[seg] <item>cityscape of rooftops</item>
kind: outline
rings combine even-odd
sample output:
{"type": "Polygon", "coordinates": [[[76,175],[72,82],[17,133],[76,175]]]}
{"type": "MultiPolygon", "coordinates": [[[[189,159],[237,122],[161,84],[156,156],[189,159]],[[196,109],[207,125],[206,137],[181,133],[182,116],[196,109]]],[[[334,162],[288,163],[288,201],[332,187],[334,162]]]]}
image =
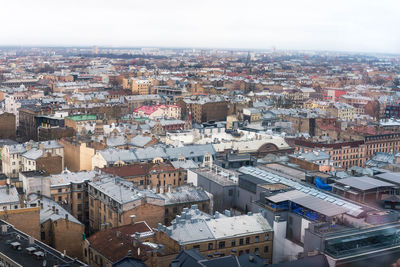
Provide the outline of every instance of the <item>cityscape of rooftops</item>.
{"type": "Polygon", "coordinates": [[[4,0],[1,7],[0,35],[0,266],[31,267],[146,267],[199,267],[204,266],[261,267],[352,267],[377,266],[400,267],[400,34],[400,0],[369,1],[353,0],[329,2],[312,0],[252,1],[205,0],[200,2],[172,0],[126,1],[98,1],[4,0]]]}

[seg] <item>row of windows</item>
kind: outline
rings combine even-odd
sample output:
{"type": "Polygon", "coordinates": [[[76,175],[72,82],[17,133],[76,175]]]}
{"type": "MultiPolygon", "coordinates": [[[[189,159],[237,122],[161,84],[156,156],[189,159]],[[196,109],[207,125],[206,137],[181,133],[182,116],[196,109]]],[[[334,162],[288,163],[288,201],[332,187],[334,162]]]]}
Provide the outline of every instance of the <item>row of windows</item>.
{"type": "MultiPolygon", "coordinates": [[[[250,244],[250,237],[245,237],[247,238],[240,238],[239,241],[239,246],[250,244]]],[[[225,248],[226,246],[226,242],[224,241],[220,241],[218,244],[218,248],[221,249],[225,248]]],[[[255,236],[254,241],[254,243],[256,243],[260,242],[260,236],[255,236]]],[[[232,240],[231,243],[231,247],[236,247],[237,245],[236,240],[232,240]]],[[[213,243],[208,243],[208,250],[210,250],[214,249],[213,247],[213,243]]],[[[269,239],[268,234],[265,235],[265,240],[267,240],[269,239]]],[[[200,248],[198,247],[200,246],[196,245],[192,248],[200,248]]]]}
{"type": "MultiPolygon", "coordinates": [[[[264,248],[255,247],[253,252],[255,253],[253,254],[259,255],[260,249],[263,249],[264,253],[268,253],[269,252],[269,248],[268,246],[264,246],[264,248]]],[[[244,251],[245,253],[248,254],[251,252],[250,249],[245,249],[247,250],[239,250],[239,256],[243,254],[244,251]]],[[[209,243],[209,245],[208,249],[210,250],[214,249],[212,247],[213,243],[209,243]]],[[[198,249],[201,247],[198,245],[194,245],[193,247],[194,249],[198,249]]],[[[225,247],[219,247],[221,249],[225,247]]],[[[224,254],[221,254],[221,256],[224,256],[224,254]]],[[[225,242],[221,242],[219,243],[223,243],[225,242]]]]}

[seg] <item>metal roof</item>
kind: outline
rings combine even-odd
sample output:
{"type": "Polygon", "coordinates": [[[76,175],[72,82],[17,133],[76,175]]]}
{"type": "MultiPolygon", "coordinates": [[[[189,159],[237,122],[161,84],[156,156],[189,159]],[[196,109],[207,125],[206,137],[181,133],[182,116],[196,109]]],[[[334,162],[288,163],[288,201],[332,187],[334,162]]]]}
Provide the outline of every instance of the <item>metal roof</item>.
{"type": "Polygon", "coordinates": [[[305,197],[300,197],[293,200],[291,201],[298,204],[304,207],[322,214],[326,216],[330,217],[346,213],[348,212],[348,209],[340,207],[341,206],[336,205],[312,196],[303,196],[305,197]]]}
{"type": "Polygon", "coordinates": [[[265,197],[269,200],[275,203],[283,202],[284,201],[291,200],[302,197],[307,196],[307,194],[297,190],[292,190],[286,192],[275,194],[276,195],[265,197]]]}
{"type": "Polygon", "coordinates": [[[376,179],[367,176],[363,176],[361,177],[351,177],[343,179],[337,181],[338,184],[342,184],[347,185],[354,188],[365,191],[365,190],[369,190],[374,189],[381,187],[391,187],[396,185],[389,183],[376,179]]]}
{"type": "Polygon", "coordinates": [[[381,179],[392,183],[399,184],[400,184],[400,173],[386,172],[387,173],[383,173],[376,175],[375,176],[381,179]]]}
{"type": "Polygon", "coordinates": [[[354,216],[357,216],[364,211],[362,207],[351,202],[326,193],[315,188],[309,186],[303,185],[303,184],[285,177],[269,172],[259,168],[253,167],[241,167],[239,170],[240,172],[254,176],[264,180],[265,181],[271,183],[281,183],[294,188],[302,192],[312,196],[318,197],[318,198],[344,208],[348,209],[347,214],[354,216]]]}

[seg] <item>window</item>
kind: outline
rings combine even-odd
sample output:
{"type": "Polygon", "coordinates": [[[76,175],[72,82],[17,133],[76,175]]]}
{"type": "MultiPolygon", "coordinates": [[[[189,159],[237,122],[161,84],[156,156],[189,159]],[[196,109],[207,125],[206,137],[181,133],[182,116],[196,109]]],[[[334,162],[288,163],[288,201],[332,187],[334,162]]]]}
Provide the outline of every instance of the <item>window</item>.
{"type": "Polygon", "coordinates": [[[60,187],[58,190],[59,193],[63,191],[62,190],[60,187]]]}
{"type": "Polygon", "coordinates": [[[219,241],[219,247],[220,249],[225,248],[225,241],[221,241],[220,243],[219,241]]]}
{"type": "Polygon", "coordinates": [[[45,240],[45,232],[43,231],[41,231],[41,240],[45,240]]]}
{"type": "Polygon", "coordinates": [[[264,248],[264,252],[267,253],[269,250],[268,246],[265,246],[264,248]]]}
{"type": "Polygon", "coordinates": [[[85,247],[84,252],[85,257],[87,257],[87,249],[85,247]]]}
{"type": "Polygon", "coordinates": [[[208,250],[212,250],[213,248],[213,243],[208,243],[208,250]]]}
{"type": "Polygon", "coordinates": [[[240,250],[239,252],[239,256],[241,256],[243,254],[243,250],[240,250]]]}
{"type": "Polygon", "coordinates": [[[81,199],[82,197],[81,193],[78,193],[77,195],[77,199],[81,199]]]}
{"type": "Polygon", "coordinates": [[[249,244],[250,242],[250,237],[247,237],[246,240],[246,244],[249,244]]]}
{"type": "Polygon", "coordinates": [[[60,202],[62,201],[62,197],[60,195],[58,198],[59,203],[60,202]]]}
{"type": "Polygon", "coordinates": [[[77,206],[77,210],[80,211],[82,211],[82,204],[78,204],[77,206]]]}
{"type": "Polygon", "coordinates": [[[248,250],[247,248],[245,252],[247,253],[245,254],[247,254],[251,253],[250,252],[249,248],[248,250]]]}
{"type": "Polygon", "coordinates": [[[165,211],[165,215],[169,214],[168,213],[168,208],[166,208],[165,211]]]}
{"type": "Polygon", "coordinates": [[[243,240],[244,241],[242,237],[239,241],[239,245],[243,245],[244,244],[243,240]]]}
{"type": "Polygon", "coordinates": [[[177,207],[174,207],[173,210],[174,214],[178,213],[177,212],[177,207]]]}
{"type": "Polygon", "coordinates": [[[255,236],[255,241],[256,243],[259,242],[259,236],[255,236]]]}
{"type": "Polygon", "coordinates": [[[256,255],[259,255],[259,248],[255,248],[255,250],[254,251],[256,255]]]}
{"type": "Polygon", "coordinates": [[[236,246],[236,241],[234,240],[232,240],[231,246],[234,247],[236,246]]]}
{"type": "Polygon", "coordinates": [[[195,245],[194,244],[193,249],[200,249],[200,245],[195,245]]]}

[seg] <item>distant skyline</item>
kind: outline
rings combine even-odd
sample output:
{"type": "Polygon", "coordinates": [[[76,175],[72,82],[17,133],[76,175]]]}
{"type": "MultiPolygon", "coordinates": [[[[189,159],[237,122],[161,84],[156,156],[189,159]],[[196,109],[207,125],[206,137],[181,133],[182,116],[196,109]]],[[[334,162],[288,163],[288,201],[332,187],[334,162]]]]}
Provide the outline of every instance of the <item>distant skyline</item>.
{"type": "Polygon", "coordinates": [[[134,47],[196,47],[215,48],[264,49],[319,50],[359,52],[400,53],[400,15],[400,0],[365,1],[355,0],[319,1],[315,0],[245,1],[224,0],[186,1],[179,0],[165,1],[142,1],[116,0],[110,1],[98,0],[64,1],[38,0],[34,1],[22,0],[6,1],[1,2],[0,31],[0,46],[83,46],[134,47]]]}

